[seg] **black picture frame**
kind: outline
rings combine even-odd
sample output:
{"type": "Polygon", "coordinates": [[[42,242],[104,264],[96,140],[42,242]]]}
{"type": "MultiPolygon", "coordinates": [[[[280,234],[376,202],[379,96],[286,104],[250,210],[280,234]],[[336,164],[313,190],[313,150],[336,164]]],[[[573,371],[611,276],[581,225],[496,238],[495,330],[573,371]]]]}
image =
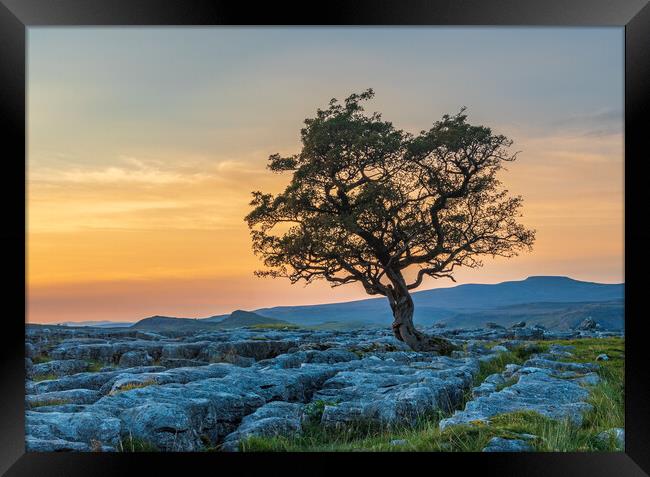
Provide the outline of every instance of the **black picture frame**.
{"type": "Polygon", "coordinates": [[[0,230],[4,262],[3,305],[0,354],[0,473],[9,476],[117,476],[146,472],[152,475],[185,472],[199,473],[199,465],[213,472],[225,472],[223,465],[241,469],[256,464],[263,472],[330,473],[351,469],[352,460],[367,474],[378,470],[403,473],[417,472],[414,466],[423,466],[427,473],[466,473],[539,476],[553,475],[638,476],[650,474],[650,383],[647,367],[647,335],[643,332],[644,272],[649,259],[642,247],[650,237],[642,226],[646,213],[643,191],[647,167],[647,116],[650,110],[650,9],[647,0],[413,0],[407,1],[333,0],[320,4],[280,5],[269,2],[258,5],[223,1],[189,0],[0,0],[0,128],[4,145],[2,197],[4,223],[0,230]],[[625,392],[626,438],[625,453],[530,453],[510,454],[462,453],[410,454],[406,459],[384,454],[306,454],[296,455],[262,454],[168,454],[24,453],[24,393],[25,239],[26,29],[31,26],[120,25],[455,25],[534,26],[625,26],[625,282],[626,386],[625,392]]]}

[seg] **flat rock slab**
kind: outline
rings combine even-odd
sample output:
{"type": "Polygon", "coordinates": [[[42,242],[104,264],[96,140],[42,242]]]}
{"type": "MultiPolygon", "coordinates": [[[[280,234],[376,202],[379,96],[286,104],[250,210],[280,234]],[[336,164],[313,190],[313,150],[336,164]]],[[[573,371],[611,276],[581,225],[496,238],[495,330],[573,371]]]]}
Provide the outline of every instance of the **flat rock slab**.
{"type": "MultiPolygon", "coordinates": [[[[31,438],[49,441],[62,440],[72,442],[80,442],[90,446],[97,442],[101,445],[116,446],[120,439],[121,424],[119,419],[95,412],[83,412],[69,413],[57,412],[43,413],[26,411],[26,435],[31,438]]],[[[33,450],[28,447],[28,451],[33,450]]]]}
{"type": "Polygon", "coordinates": [[[67,404],[90,404],[100,399],[101,395],[99,392],[87,389],[75,389],[71,390],[57,391],[35,395],[26,395],[26,403],[29,408],[44,406],[67,404]]]}
{"type": "Polygon", "coordinates": [[[103,446],[99,444],[89,444],[81,442],[74,442],[61,439],[55,439],[49,440],[27,437],[25,441],[26,449],[30,452],[114,452],[116,447],[108,446],[103,446]]]}
{"type": "Polygon", "coordinates": [[[489,394],[468,402],[463,411],[457,411],[452,417],[442,420],[439,425],[441,429],[454,425],[465,424],[470,424],[475,421],[488,422],[491,417],[500,414],[519,411],[533,411],[554,419],[568,419],[577,426],[581,424],[583,414],[592,408],[586,401],[589,394],[588,390],[573,381],[554,377],[545,372],[539,371],[528,374],[522,375],[517,383],[500,391],[489,394]]]}
{"type": "Polygon", "coordinates": [[[165,368],[157,366],[124,369],[119,371],[85,372],[67,376],[57,379],[47,380],[36,382],[27,381],[26,388],[27,394],[38,394],[56,391],[61,391],[75,389],[84,389],[99,390],[105,384],[112,379],[114,379],[121,374],[128,373],[132,374],[156,372],[165,370],[165,368]]]}
{"type": "Polygon", "coordinates": [[[62,377],[62,376],[74,374],[86,371],[88,369],[89,365],[87,361],[72,359],[70,360],[55,360],[44,363],[36,364],[33,365],[30,375],[35,376],[42,376],[51,375],[55,377],[62,377]]]}
{"type": "Polygon", "coordinates": [[[266,437],[277,436],[287,436],[300,434],[302,430],[302,419],[304,404],[275,401],[267,404],[259,408],[253,413],[245,417],[236,431],[228,435],[221,446],[221,450],[230,452],[239,450],[239,446],[241,441],[254,436],[262,436],[266,437]]]}
{"type": "Polygon", "coordinates": [[[330,427],[340,427],[360,421],[382,425],[414,424],[418,418],[438,412],[450,411],[461,402],[465,391],[470,387],[474,376],[479,372],[478,360],[472,359],[455,359],[418,353],[399,353],[393,358],[381,359],[375,356],[361,360],[357,369],[339,372],[325,383],[322,388],[315,394],[314,399],[325,403],[321,424],[330,427]]]}

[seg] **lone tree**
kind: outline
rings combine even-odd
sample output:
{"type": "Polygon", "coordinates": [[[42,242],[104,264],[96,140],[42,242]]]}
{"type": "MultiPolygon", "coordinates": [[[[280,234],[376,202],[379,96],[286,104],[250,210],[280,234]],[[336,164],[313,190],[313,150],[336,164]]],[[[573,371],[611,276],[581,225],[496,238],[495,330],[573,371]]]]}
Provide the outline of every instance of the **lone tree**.
{"type": "Polygon", "coordinates": [[[263,258],[266,270],[255,272],[257,276],[287,277],[292,283],[324,279],[336,286],[359,282],[368,294],[387,296],[394,318],[392,328],[394,335],[414,350],[449,354],[454,348],[448,340],[419,333],[413,325],[414,304],[410,292],[421,285],[424,277],[451,278],[455,267],[479,267],[481,255],[511,257],[522,249],[531,249],[535,233],[517,222],[523,198],[509,196],[496,177],[503,163],[515,160],[516,154],[507,152],[513,142],[503,136],[493,134],[490,128],[468,124],[464,109],[454,116],[445,115],[428,130],[415,136],[395,128],[391,122],[384,121],[379,113],[365,114],[361,103],[375,96],[371,88],[360,94],[351,94],[342,105],[333,98],[326,110],[317,109],[316,117],[307,119],[301,132],[302,148],[300,153],[286,157],[270,155],[268,167],[272,172],[293,172],[290,184],[278,195],[253,192],[252,211],[245,217],[251,231],[254,252],[263,258]]]}

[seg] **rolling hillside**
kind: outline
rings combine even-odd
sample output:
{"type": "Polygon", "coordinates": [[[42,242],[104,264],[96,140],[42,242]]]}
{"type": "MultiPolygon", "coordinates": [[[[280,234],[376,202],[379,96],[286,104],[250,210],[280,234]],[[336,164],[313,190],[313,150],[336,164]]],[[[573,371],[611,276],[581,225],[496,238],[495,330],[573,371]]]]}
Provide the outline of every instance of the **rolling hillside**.
{"type": "Polygon", "coordinates": [[[225,329],[259,325],[274,325],[291,324],[285,321],[267,317],[251,312],[241,310],[237,310],[229,315],[212,317],[208,319],[201,319],[181,318],[161,316],[155,316],[143,319],[132,325],[131,328],[152,331],[187,331],[217,329],[225,329]]]}
{"type": "Polygon", "coordinates": [[[234,328],[247,326],[266,325],[280,325],[284,324],[289,325],[287,321],[262,316],[256,313],[240,310],[236,310],[226,317],[221,319],[209,318],[211,319],[201,320],[208,323],[213,323],[221,328],[234,328]]]}
{"type": "Polygon", "coordinates": [[[529,325],[539,324],[551,329],[560,329],[564,330],[574,328],[586,318],[591,318],[598,322],[603,328],[613,330],[623,329],[624,321],[624,304],[622,300],[602,302],[562,303],[531,303],[501,307],[479,312],[458,314],[445,321],[449,325],[459,327],[483,327],[488,321],[507,327],[519,321],[524,321],[529,325]]]}
{"type": "MultiPolygon", "coordinates": [[[[499,321],[498,316],[503,315],[506,320],[526,319],[534,309],[528,304],[536,304],[534,314],[541,315],[572,311],[575,316],[589,316],[590,310],[598,308],[603,318],[612,323],[622,323],[622,304],[624,293],[624,284],[603,284],[579,281],[566,277],[541,276],[496,284],[468,284],[449,288],[419,291],[413,294],[415,305],[415,322],[424,325],[445,321],[451,326],[482,326],[485,321],[499,321]],[[602,302],[618,302],[618,306],[598,307],[593,305],[602,302]],[[502,309],[516,305],[527,305],[511,309],[502,309]],[[543,308],[542,303],[554,304],[543,308]]],[[[377,323],[388,324],[392,318],[386,298],[375,298],[365,300],[343,303],[288,307],[277,307],[254,310],[266,316],[285,320],[297,324],[306,325],[337,321],[353,321],[371,324],[377,323]]]]}
{"type": "MultiPolygon", "coordinates": [[[[519,281],[512,281],[495,284],[470,284],[447,288],[420,291],[413,294],[415,305],[415,322],[419,325],[430,325],[441,321],[452,327],[483,327],[487,321],[507,326],[519,321],[525,321],[529,324],[540,324],[550,328],[567,329],[575,326],[586,318],[591,317],[608,329],[622,329],[624,324],[624,284],[604,284],[580,281],[566,277],[546,276],[535,276],[519,281]]],[[[237,310],[229,315],[217,315],[200,319],[179,318],[160,316],[146,318],[134,324],[132,328],[163,331],[168,330],[223,329],[266,324],[273,325],[289,324],[326,329],[346,329],[368,326],[386,326],[393,320],[386,298],[374,298],[352,302],[301,306],[284,306],[247,311],[237,310]]]]}

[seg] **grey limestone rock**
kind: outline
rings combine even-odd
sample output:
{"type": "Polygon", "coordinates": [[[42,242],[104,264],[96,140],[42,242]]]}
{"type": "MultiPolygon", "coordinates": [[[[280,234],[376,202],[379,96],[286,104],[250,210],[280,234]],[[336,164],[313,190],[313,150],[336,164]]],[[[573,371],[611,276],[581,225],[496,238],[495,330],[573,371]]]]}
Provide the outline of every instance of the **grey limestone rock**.
{"type": "Polygon", "coordinates": [[[225,451],[237,451],[241,441],[253,436],[274,436],[299,434],[301,431],[301,422],[303,409],[303,405],[299,403],[293,403],[274,401],[259,408],[253,413],[245,417],[236,431],[226,436],[222,445],[221,449],[225,451]]]}
{"type": "Polygon", "coordinates": [[[52,375],[58,377],[74,374],[86,371],[88,369],[89,365],[87,361],[74,359],[68,360],[55,360],[39,364],[32,365],[32,375],[35,376],[52,375]]]}
{"type": "Polygon", "coordinates": [[[507,439],[499,437],[493,437],[485,448],[483,448],[482,452],[528,452],[533,450],[532,446],[524,440],[516,439],[507,439]]]}
{"type": "Polygon", "coordinates": [[[148,366],[153,363],[153,359],[146,350],[130,350],[120,356],[119,362],[119,366],[126,368],[141,366],[148,366]]]}
{"type": "Polygon", "coordinates": [[[56,391],[34,395],[26,395],[26,403],[29,408],[58,404],[89,404],[98,400],[102,396],[99,392],[87,389],[74,389],[70,390],[56,391]]]}
{"type": "Polygon", "coordinates": [[[623,428],[612,428],[597,435],[596,439],[602,443],[606,443],[613,439],[616,444],[616,447],[621,450],[624,450],[625,444],[625,432],[623,428]]]}
{"type": "Polygon", "coordinates": [[[60,413],[56,412],[43,413],[31,411],[26,411],[26,436],[43,440],[64,440],[72,442],[80,442],[90,445],[96,441],[103,445],[115,446],[119,442],[121,425],[120,420],[114,417],[95,412],[60,413]]]}
{"type": "Polygon", "coordinates": [[[585,388],[570,380],[555,378],[544,372],[538,371],[522,375],[517,383],[504,389],[468,402],[464,410],[455,412],[450,418],[444,419],[439,423],[441,430],[451,425],[468,424],[474,421],[488,422],[490,418],[498,414],[519,411],[534,411],[553,419],[567,419],[576,425],[581,425],[583,414],[592,407],[586,401],[589,393],[585,388]]]}

